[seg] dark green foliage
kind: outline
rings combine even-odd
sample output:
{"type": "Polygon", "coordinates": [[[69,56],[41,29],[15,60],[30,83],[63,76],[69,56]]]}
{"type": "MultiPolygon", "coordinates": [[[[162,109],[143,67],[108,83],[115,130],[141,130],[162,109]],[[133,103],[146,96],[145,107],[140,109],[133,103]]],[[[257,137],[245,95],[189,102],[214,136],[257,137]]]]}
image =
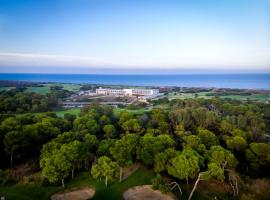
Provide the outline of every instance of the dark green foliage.
{"type": "MultiPolygon", "coordinates": [[[[53,183],[58,184],[62,180],[67,180],[82,171],[92,171],[92,175],[103,180],[112,181],[118,179],[122,169],[137,161],[154,171],[172,179],[187,180],[198,178],[202,180],[216,179],[220,181],[228,181],[227,175],[233,170],[242,175],[250,175],[254,176],[261,175],[259,171],[267,171],[270,165],[270,149],[265,140],[266,128],[266,122],[262,110],[268,106],[255,103],[240,103],[236,101],[215,99],[208,100],[197,98],[199,99],[177,100],[167,102],[163,109],[155,108],[150,111],[134,116],[129,112],[123,112],[118,115],[114,113],[110,106],[102,106],[96,103],[82,109],[80,117],[67,114],[63,118],[59,118],[53,113],[30,115],[6,116],[1,117],[0,134],[0,142],[1,168],[6,169],[10,164],[9,159],[15,167],[32,159],[39,161],[44,177],[53,183]]],[[[166,193],[168,189],[162,177],[158,175],[153,181],[154,187],[166,193]]],[[[5,176],[2,171],[0,181],[5,182],[5,176]]],[[[53,88],[57,90],[62,88],[53,88]]]]}
{"type": "Polygon", "coordinates": [[[148,133],[146,134],[140,138],[140,140],[139,144],[137,148],[137,158],[143,161],[144,164],[149,165],[153,165],[154,163],[154,155],[164,151],[165,149],[170,148],[175,146],[175,142],[172,138],[171,136],[163,134],[163,135],[154,136],[148,133]]]}
{"type": "Polygon", "coordinates": [[[233,137],[232,137],[228,139],[227,139],[226,143],[228,148],[232,150],[236,150],[239,151],[245,149],[247,147],[247,143],[245,139],[243,137],[239,136],[235,136],[233,137]]]}
{"type": "Polygon", "coordinates": [[[51,93],[45,95],[34,93],[30,93],[18,92],[15,90],[10,90],[8,91],[1,91],[0,94],[0,113],[9,113],[16,112],[20,113],[27,112],[35,112],[48,111],[58,106],[58,98],[55,94],[51,93]]]}
{"type": "Polygon", "coordinates": [[[161,175],[159,174],[157,174],[156,177],[155,177],[151,180],[153,189],[158,190],[159,190],[164,193],[168,193],[170,190],[169,186],[166,183],[163,179],[161,175]]]}
{"type": "Polygon", "coordinates": [[[108,124],[103,127],[104,134],[105,132],[104,137],[107,138],[111,138],[115,137],[117,130],[116,132],[115,126],[111,124],[108,124]]]}
{"type": "Polygon", "coordinates": [[[169,161],[173,158],[176,157],[177,154],[179,154],[181,153],[177,151],[173,148],[170,148],[166,149],[166,150],[155,155],[154,162],[154,171],[157,173],[159,173],[167,170],[167,166],[169,161]]]}
{"type": "Polygon", "coordinates": [[[204,129],[199,129],[198,131],[198,135],[202,143],[203,144],[209,149],[210,147],[214,145],[218,145],[219,144],[218,137],[212,132],[208,130],[204,129]]]}
{"type": "Polygon", "coordinates": [[[3,185],[7,184],[7,183],[12,181],[12,179],[11,174],[9,169],[5,170],[0,169],[0,186],[3,185]]]}
{"type": "Polygon", "coordinates": [[[126,133],[140,133],[142,128],[140,121],[137,119],[130,119],[126,121],[122,124],[123,131],[124,129],[126,133]]]}
{"type": "Polygon", "coordinates": [[[111,159],[105,156],[103,156],[99,158],[96,164],[93,165],[91,170],[91,174],[93,177],[94,178],[100,178],[105,179],[105,184],[107,187],[108,181],[115,181],[118,176],[119,167],[117,163],[112,161],[111,159]]]}
{"type": "Polygon", "coordinates": [[[114,145],[117,140],[115,139],[105,139],[101,141],[98,147],[97,152],[96,152],[98,156],[110,156],[110,148],[114,146],[114,145]]]}
{"type": "MultiPolygon", "coordinates": [[[[49,114],[30,115],[11,117],[7,118],[2,122],[0,126],[2,141],[3,146],[6,153],[9,157],[10,165],[14,163],[17,164],[34,157],[39,156],[39,154],[43,144],[45,144],[50,141],[64,131],[68,131],[72,126],[66,120],[57,117],[48,113],[49,114]]],[[[4,163],[0,163],[2,164],[8,166],[4,163]]]]}
{"type": "Polygon", "coordinates": [[[135,149],[139,140],[139,136],[134,134],[127,134],[120,139],[116,141],[114,145],[110,148],[110,153],[115,160],[117,161],[120,166],[125,166],[129,165],[133,163],[133,159],[136,153],[135,149]]]}
{"type": "Polygon", "coordinates": [[[196,151],[195,151],[190,148],[186,148],[188,149],[184,149],[181,154],[179,154],[175,157],[170,160],[168,166],[167,164],[167,168],[168,174],[169,174],[181,180],[184,179],[188,180],[190,178],[195,178],[200,171],[200,166],[202,162],[200,159],[202,159],[201,158],[196,151]]]}
{"type": "MultiPolygon", "coordinates": [[[[256,171],[259,171],[260,169],[269,169],[270,167],[270,148],[269,144],[261,143],[251,143],[246,151],[246,157],[249,162],[252,169],[256,171]]],[[[263,171],[265,170],[261,170],[263,171]]]]}

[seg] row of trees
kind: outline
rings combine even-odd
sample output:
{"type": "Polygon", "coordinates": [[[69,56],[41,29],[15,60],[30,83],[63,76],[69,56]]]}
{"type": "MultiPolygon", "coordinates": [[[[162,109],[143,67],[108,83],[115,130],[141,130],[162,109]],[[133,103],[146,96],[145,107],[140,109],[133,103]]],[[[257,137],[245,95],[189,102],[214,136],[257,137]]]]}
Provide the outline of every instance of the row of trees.
{"type": "Polygon", "coordinates": [[[44,145],[41,152],[40,161],[40,166],[42,169],[43,176],[47,178],[51,182],[56,182],[61,180],[64,188],[64,179],[68,177],[70,173],[73,180],[75,169],[79,170],[84,169],[86,170],[89,169],[90,164],[93,160],[95,155],[93,153],[97,145],[98,141],[96,136],[88,134],[70,132],[66,132],[60,135],[52,141],[44,145]]]}
{"type": "Polygon", "coordinates": [[[12,113],[17,112],[15,113],[32,112],[42,112],[52,110],[52,108],[54,108],[58,106],[59,101],[56,93],[50,93],[45,95],[41,94],[34,93],[20,92],[16,90],[18,89],[11,89],[13,90],[5,91],[1,91],[0,94],[0,113],[12,113]]]}
{"type": "MultiPolygon", "coordinates": [[[[62,119],[52,114],[34,115],[26,115],[6,118],[2,120],[0,128],[1,132],[2,155],[9,157],[11,161],[16,158],[17,164],[39,156],[40,167],[44,177],[53,183],[60,182],[64,185],[66,179],[73,178],[75,173],[81,171],[91,171],[92,177],[104,180],[106,184],[111,181],[122,180],[123,168],[135,162],[139,162],[151,169],[161,177],[166,177],[175,182],[183,181],[187,183],[194,182],[194,187],[190,194],[190,199],[200,181],[214,178],[221,181],[226,181],[231,185],[233,194],[237,195],[239,174],[254,176],[268,176],[267,172],[270,165],[270,146],[266,143],[264,134],[266,133],[265,117],[262,110],[265,106],[250,103],[242,104],[237,108],[237,103],[225,100],[213,99],[214,100],[193,99],[188,100],[175,100],[163,105],[165,109],[154,109],[150,112],[135,116],[128,112],[115,113],[111,107],[96,104],[83,108],[79,117],[68,114],[62,119]]],[[[164,187],[166,187],[165,181],[163,181],[164,187]]]]}
{"type": "Polygon", "coordinates": [[[45,114],[41,114],[33,115],[29,114],[23,115],[19,115],[5,118],[1,123],[0,128],[0,141],[1,143],[0,148],[1,160],[0,167],[7,167],[8,165],[7,161],[10,160],[10,167],[12,167],[13,163],[18,164],[34,158],[40,155],[40,151],[42,147],[42,145],[47,143],[60,134],[71,129],[72,129],[72,123],[66,119],[59,118],[53,113],[49,113],[45,114]]]}
{"type": "MultiPolygon", "coordinates": [[[[123,112],[118,116],[113,115],[112,110],[108,107],[101,107],[91,107],[83,111],[83,116],[78,118],[74,122],[74,131],[89,133],[96,136],[99,141],[98,146],[92,154],[99,157],[91,172],[94,177],[99,178],[103,177],[106,181],[115,179],[117,175],[121,181],[122,177],[122,168],[131,164],[136,161],[140,161],[147,166],[152,167],[156,173],[165,173],[179,179],[193,179],[200,174],[199,179],[214,172],[222,170],[222,176],[220,175],[217,179],[224,179],[225,170],[242,170],[242,167],[236,168],[239,159],[242,165],[257,172],[269,166],[269,146],[263,142],[263,133],[258,137],[252,137],[252,131],[248,128],[235,127],[224,119],[222,115],[202,107],[197,111],[190,108],[183,108],[167,113],[159,109],[154,109],[151,113],[135,117],[127,112],[123,112]],[[216,151],[216,160],[223,155],[226,157],[221,161],[215,160],[210,156],[216,151]],[[191,115],[187,121],[185,114],[190,111],[191,115]],[[105,131],[107,127],[114,127],[109,131],[105,131]],[[196,124],[186,126],[185,122],[196,124]],[[216,133],[205,128],[216,130],[216,133]],[[256,158],[260,159],[259,163],[256,158]],[[174,126],[174,123],[179,125],[174,126]]],[[[211,176],[216,177],[213,173],[211,176]]]]}

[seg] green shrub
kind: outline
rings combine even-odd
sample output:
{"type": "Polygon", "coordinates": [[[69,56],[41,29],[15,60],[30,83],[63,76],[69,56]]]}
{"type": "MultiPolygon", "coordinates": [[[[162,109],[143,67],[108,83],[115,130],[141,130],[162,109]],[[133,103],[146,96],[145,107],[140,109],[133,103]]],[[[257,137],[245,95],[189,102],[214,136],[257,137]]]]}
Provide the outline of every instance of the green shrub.
{"type": "Polygon", "coordinates": [[[19,182],[19,184],[24,185],[42,185],[43,183],[43,179],[44,179],[41,174],[42,173],[34,173],[36,174],[32,174],[27,176],[23,176],[23,177],[19,182]]]}
{"type": "Polygon", "coordinates": [[[3,171],[5,170],[0,169],[0,185],[4,185],[7,184],[7,183],[12,181],[11,171],[7,169],[8,170],[3,171]]]}
{"type": "Polygon", "coordinates": [[[169,186],[166,183],[163,179],[161,175],[159,174],[157,174],[157,176],[151,180],[153,189],[155,189],[161,191],[163,193],[168,193],[170,190],[169,186]]]}

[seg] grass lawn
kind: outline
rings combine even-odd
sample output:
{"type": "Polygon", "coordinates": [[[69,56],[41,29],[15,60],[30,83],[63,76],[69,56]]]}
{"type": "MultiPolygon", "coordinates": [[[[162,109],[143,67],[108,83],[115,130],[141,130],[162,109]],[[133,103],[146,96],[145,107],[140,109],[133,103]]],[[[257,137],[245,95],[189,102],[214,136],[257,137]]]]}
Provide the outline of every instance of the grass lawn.
{"type": "Polygon", "coordinates": [[[135,115],[139,115],[144,113],[148,111],[149,111],[149,110],[145,108],[135,109],[133,110],[125,108],[114,108],[113,111],[115,115],[117,115],[124,111],[130,112],[131,113],[135,115]]]}
{"type": "Polygon", "coordinates": [[[0,87],[0,92],[3,91],[12,90],[10,89],[15,89],[15,87],[0,87]]]}
{"type": "Polygon", "coordinates": [[[61,84],[65,90],[77,92],[80,90],[81,85],[77,84],[61,84]]]}
{"type": "Polygon", "coordinates": [[[162,104],[158,105],[155,105],[153,108],[153,109],[156,108],[164,110],[169,111],[171,107],[170,106],[169,104],[162,104]]]}
{"type": "Polygon", "coordinates": [[[224,96],[220,96],[220,98],[230,98],[238,100],[245,100],[250,99],[248,100],[255,101],[264,102],[268,99],[270,98],[270,94],[253,94],[251,95],[246,96],[240,95],[234,95],[224,96]]]}
{"type": "MultiPolygon", "coordinates": [[[[237,100],[245,100],[250,99],[251,101],[255,101],[264,102],[268,99],[270,98],[270,94],[254,94],[246,96],[241,94],[239,95],[234,95],[218,96],[221,98],[229,98],[237,100]]],[[[182,99],[195,98],[195,93],[176,93],[172,92],[167,95],[167,96],[169,100],[176,99],[182,99]]],[[[200,92],[196,94],[198,94],[198,98],[202,98],[209,99],[215,97],[213,96],[206,96],[207,93],[210,93],[208,92],[200,92]]]]}
{"type": "Polygon", "coordinates": [[[80,108],[72,108],[70,109],[69,109],[58,111],[55,112],[58,117],[64,117],[64,114],[68,113],[78,116],[80,112],[80,108]]]}
{"type": "Polygon", "coordinates": [[[75,92],[79,91],[79,90],[81,86],[82,85],[76,84],[59,84],[49,83],[47,84],[43,84],[42,83],[43,87],[37,87],[33,86],[27,87],[28,88],[24,91],[27,92],[33,92],[41,94],[45,94],[49,93],[51,85],[52,86],[56,86],[54,85],[63,86],[63,89],[70,91],[74,91],[75,92]]]}
{"type": "Polygon", "coordinates": [[[44,85],[43,87],[34,87],[36,86],[27,87],[27,89],[23,92],[33,92],[41,94],[45,94],[49,93],[50,89],[48,86],[44,85]]]}
{"type": "Polygon", "coordinates": [[[70,91],[75,91],[75,92],[80,90],[81,85],[77,84],[65,83],[49,83],[47,84],[42,84],[45,86],[49,88],[52,86],[62,86],[63,88],[64,89],[70,91]]]}
{"type": "MultiPolygon", "coordinates": [[[[62,110],[56,111],[48,111],[51,112],[57,113],[55,114],[59,117],[64,117],[64,114],[67,113],[73,114],[77,116],[78,116],[80,112],[80,108],[71,108],[69,109],[62,110]]],[[[13,115],[20,116],[28,114],[32,114],[35,115],[45,113],[47,112],[40,112],[32,113],[34,112],[31,112],[27,113],[17,113],[13,115]]]]}
{"type": "MultiPolygon", "coordinates": [[[[141,168],[135,172],[128,178],[121,183],[117,182],[109,184],[106,189],[104,181],[96,180],[90,177],[89,173],[82,173],[75,177],[75,179],[70,181],[66,184],[66,188],[80,187],[85,186],[89,186],[96,189],[95,197],[94,195],[93,199],[103,199],[101,200],[112,199],[116,200],[118,199],[122,199],[123,192],[129,188],[137,185],[141,185],[150,184],[153,177],[153,173],[147,169],[141,168]]],[[[53,193],[64,190],[58,186],[38,186],[36,185],[30,186],[12,185],[10,186],[0,186],[0,196],[3,195],[9,200],[37,200],[35,199],[44,200],[48,200],[53,193]]]]}
{"type": "MultiPolygon", "coordinates": [[[[196,93],[179,93],[172,92],[167,95],[167,96],[169,100],[176,99],[184,99],[195,98],[195,94],[196,93]]],[[[204,98],[208,99],[212,97],[210,96],[211,97],[205,95],[210,92],[199,92],[197,93],[196,94],[198,94],[198,98],[204,98]]]]}
{"type": "Polygon", "coordinates": [[[0,186],[0,196],[5,196],[7,200],[35,200],[37,199],[42,200],[46,200],[50,199],[51,194],[61,190],[61,187],[51,186],[46,187],[42,186],[35,185],[31,186],[11,185],[7,186],[0,186]]]}
{"type": "Polygon", "coordinates": [[[94,197],[92,198],[95,199],[100,200],[100,199],[104,200],[117,199],[122,199],[123,192],[127,190],[128,188],[139,185],[151,184],[151,180],[154,176],[153,172],[143,168],[141,168],[135,172],[129,177],[125,180],[120,183],[121,182],[116,182],[113,184],[108,185],[106,189],[104,182],[96,181],[95,182],[96,193],[94,197]]]}

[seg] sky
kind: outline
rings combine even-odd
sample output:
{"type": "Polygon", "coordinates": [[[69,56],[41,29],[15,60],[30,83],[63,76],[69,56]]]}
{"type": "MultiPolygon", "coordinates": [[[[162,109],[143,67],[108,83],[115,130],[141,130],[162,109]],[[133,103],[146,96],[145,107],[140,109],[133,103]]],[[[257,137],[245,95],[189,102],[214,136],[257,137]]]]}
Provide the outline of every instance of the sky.
{"type": "Polygon", "coordinates": [[[0,73],[114,73],[124,72],[131,73],[142,72],[158,73],[206,72],[270,72],[270,0],[121,0],[0,0],[0,73]]]}

